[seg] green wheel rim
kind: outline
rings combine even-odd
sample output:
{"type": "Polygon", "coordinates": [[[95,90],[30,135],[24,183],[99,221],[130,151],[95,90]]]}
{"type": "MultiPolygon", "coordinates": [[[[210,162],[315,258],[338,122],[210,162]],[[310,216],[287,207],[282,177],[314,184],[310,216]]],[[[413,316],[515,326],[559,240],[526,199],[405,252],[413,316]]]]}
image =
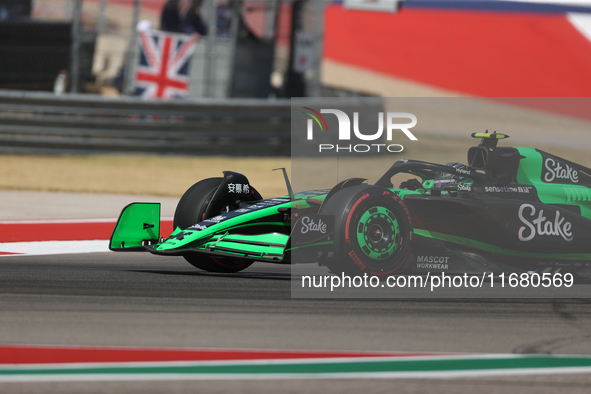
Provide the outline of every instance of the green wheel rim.
{"type": "Polygon", "coordinates": [[[398,247],[400,239],[400,228],[395,216],[389,209],[381,206],[376,206],[368,209],[362,214],[358,222],[356,232],[356,238],[359,246],[365,255],[371,259],[380,261],[390,258],[396,251],[398,247]]]}

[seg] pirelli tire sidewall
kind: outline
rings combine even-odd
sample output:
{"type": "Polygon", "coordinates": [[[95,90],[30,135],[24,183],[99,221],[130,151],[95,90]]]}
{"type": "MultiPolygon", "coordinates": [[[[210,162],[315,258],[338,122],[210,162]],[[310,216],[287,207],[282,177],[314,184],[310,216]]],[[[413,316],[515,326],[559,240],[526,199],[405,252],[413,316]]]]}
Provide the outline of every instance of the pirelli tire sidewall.
{"type": "Polygon", "coordinates": [[[410,213],[401,199],[391,190],[377,186],[359,185],[342,190],[330,198],[323,207],[321,213],[335,215],[335,241],[334,258],[326,263],[332,272],[359,275],[387,276],[401,268],[409,255],[413,228],[410,213]]]}
{"type": "Polygon", "coordinates": [[[220,177],[214,178],[207,178],[196,183],[187,190],[180,199],[175,211],[173,222],[174,228],[178,227],[184,230],[189,227],[206,219],[204,215],[207,208],[213,196],[224,179],[220,177]]]}
{"type": "MultiPolygon", "coordinates": [[[[173,222],[174,228],[185,229],[206,219],[206,211],[218,187],[222,184],[223,178],[208,178],[196,183],[184,193],[179,202],[175,211],[173,222]]],[[[195,267],[209,272],[228,273],[232,273],[240,271],[249,267],[254,262],[241,259],[219,258],[198,254],[189,253],[183,256],[185,260],[195,267]]]]}

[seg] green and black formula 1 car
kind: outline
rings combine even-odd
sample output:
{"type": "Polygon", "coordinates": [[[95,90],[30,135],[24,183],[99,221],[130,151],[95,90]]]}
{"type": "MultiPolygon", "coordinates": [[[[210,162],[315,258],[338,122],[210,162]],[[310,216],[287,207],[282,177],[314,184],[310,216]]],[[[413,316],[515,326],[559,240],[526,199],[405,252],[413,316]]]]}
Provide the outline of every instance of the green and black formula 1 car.
{"type": "Polygon", "coordinates": [[[373,185],[366,184],[365,179],[355,178],[348,179],[331,188],[294,194],[285,176],[289,195],[264,200],[243,174],[226,171],[223,177],[205,179],[195,184],[182,196],[174,216],[174,232],[166,239],[159,237],[159,203],[133,203],[123,209],[110,241],[112,251],[146,251],[161,255],[180,255],[197,268],[215,272],[238,272],[256,261],[281,264],[316,262],[337,273],[384,275],[418,272],[478,273],[485,272],[576,272],[585,277],[591,276],[591,169],[534,148],[497,147],[498,141],[509,136],[496,133],[473,133],[474,138],[481,138],[480,144],[469,149],[467,166],[455,163],[437,164],[412,160],[399,160],[373,185]],[[392,176],[404,172],[415,176],[395,188],[392,184],[392,176]]]}

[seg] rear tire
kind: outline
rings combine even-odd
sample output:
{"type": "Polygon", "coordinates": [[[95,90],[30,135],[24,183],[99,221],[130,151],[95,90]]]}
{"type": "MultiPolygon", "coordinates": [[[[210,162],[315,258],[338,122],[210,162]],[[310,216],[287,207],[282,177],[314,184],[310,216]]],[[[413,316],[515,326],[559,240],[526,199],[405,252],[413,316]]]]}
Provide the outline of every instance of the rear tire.
{"type": "Polygon", "coordinates": [[[409,254],[412,231],[412,224],[410,215],[403,202],[390,190],[376,186],[359,185],[344,189],[330,198],[322,208],[320,214],[335,215],[335,241],[334,257],[324,263],[334,273],[344,273],[352,275],[363,275],[384,276],[389,275],[402,267],[409,254]]]}
{"type": "MultiPolygon", "coordinates": [[[[184,230],[200,222],[224,212],[216,212],[206,218],[205,213],[216,191],[224,179],[222,177],[205,179],[195,184],[184,193],[179,202],[175,211],[173,223],[174,228],[180,228],[184,230]]],[[[198,268],[209,272],[232,273],[240,271],[250,266],[254,262],[241,259],[219,258],[210,256],[190,254],[183,256],[189,263],[198,268]]]]}

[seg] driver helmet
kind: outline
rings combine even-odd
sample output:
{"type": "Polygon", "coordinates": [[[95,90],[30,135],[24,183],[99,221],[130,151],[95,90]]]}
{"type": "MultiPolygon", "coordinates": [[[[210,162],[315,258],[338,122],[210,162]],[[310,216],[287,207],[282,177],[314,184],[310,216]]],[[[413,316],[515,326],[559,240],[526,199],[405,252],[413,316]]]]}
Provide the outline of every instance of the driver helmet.
{"type": "Polygon", "coordinates": [[[438,189],[442,189],[449,184],[457,184],[460,182],[465,180],[466,178],[458,175],[457,168],[465,169],[466,173],[471,170],[465,165],[460,163],[454,162],[449,162],[444,165],[454,168],[449,170],[451,172],[442,171],[438,171],[434,180],[434,187],[438,189]]]}

